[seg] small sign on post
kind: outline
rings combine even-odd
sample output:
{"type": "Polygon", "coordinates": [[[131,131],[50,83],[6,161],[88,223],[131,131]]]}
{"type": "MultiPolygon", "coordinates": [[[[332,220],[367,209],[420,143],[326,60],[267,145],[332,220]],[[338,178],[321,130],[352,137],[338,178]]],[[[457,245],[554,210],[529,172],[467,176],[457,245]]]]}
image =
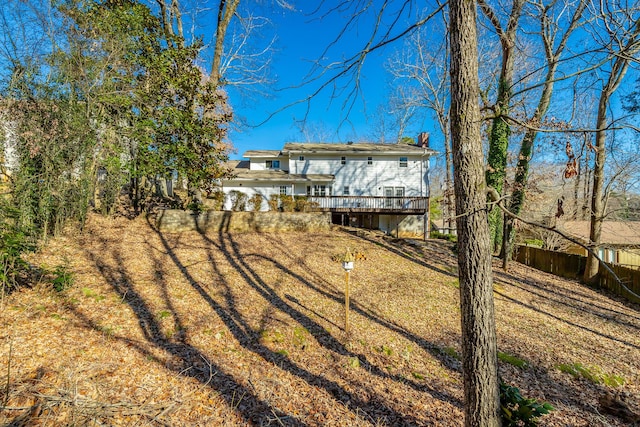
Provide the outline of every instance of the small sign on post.
{"type": "Polygon", "coordinates": [[[345,323],[344,330],[347,335],[349,331],[349,278],[350,272],[354,267],[354,256],[348,248],[343,258],[342,266],[345,271],[345,323]]]}

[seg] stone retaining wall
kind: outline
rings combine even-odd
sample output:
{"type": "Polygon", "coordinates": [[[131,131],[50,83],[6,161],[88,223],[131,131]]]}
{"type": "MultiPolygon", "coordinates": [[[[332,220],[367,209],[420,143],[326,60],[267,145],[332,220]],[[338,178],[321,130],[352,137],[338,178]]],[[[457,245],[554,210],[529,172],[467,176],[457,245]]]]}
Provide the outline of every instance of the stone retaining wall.
{"type": "Polygon", "coordinates": [[[232,232],[249,232],[253,231],[264,232],[291,231],[325,231],[331,229],[331,215],[327,213],[309,213],[255,212],[206,211],[199,214],[195,214],[189,211],[168,209],[159,211],[156,224],[159,230],[165,232],[180,232],[194,230],[232,232]]]}

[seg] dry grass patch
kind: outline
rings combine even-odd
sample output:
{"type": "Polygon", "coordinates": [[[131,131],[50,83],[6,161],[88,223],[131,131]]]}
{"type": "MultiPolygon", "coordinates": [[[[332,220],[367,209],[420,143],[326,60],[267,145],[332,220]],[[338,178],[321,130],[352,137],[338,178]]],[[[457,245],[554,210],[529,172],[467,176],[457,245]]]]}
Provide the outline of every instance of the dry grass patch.
{"type": "MultiPolygon", "coordinates": [[[[431,241],[419,246],[391,241],[374,234],[360,237],[337,231],[328,233],[165,234],[155,231],[142,217],[133,221],[92,216],[84,233],[55,239],[32,260],[36,264],[59,265],[66,258],[74,279],[72,287],[58,294],[45,284],[15,293],[6,299],[0,316],[0,382],[7,385],[6,410],[0,412],[0,423],[21,422],[30,425],[90,424],[363,426],[378,425],[462,425],[458,288],[453,255],[447,243],[431,241]],[[350,337],[344,336],[344,272],[331,256],[349,247],[365,254],[351,274],[350,337]]],[[[619,418],[600,414],[597,397],[610,387],[562,372],[557,366],[579,363],[625,379],[619,390],[639,396],[640,314],[635,308],[576,284],[514,264],[508,273],[496,272],[496,304],[502,377],[520,388],[524,395],[548,401],[559,409],[543,419],[540,425],[625,425],[619,418]]]]}

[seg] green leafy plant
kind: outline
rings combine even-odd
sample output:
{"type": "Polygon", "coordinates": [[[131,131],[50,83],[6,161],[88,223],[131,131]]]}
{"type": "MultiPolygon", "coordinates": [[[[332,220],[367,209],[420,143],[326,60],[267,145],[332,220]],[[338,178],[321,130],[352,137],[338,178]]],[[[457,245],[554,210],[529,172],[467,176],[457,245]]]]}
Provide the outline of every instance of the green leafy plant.
{"type": "Polygon", "coordinates": [[[613,374],[609,374],[602,371],[602,369],[596,366],[585,366],[579,363],[573,363],[571,364],[562,364],[557,366],[557,369],[564,373],[567,373],[571,375],[575,378],[584,378],[596,384],[604,384],[610,387],[617,387],[622,385],[626,382],[623,377],[613,374]]]}
{"type": "Polygon", "coordinates": [[[498,351],[498,359],[504,362],[512,365],[519,368],[524,369],[528,367],[528,363],[524,360],[510,354],[498,351]]]}
{"type": "Polygon", "coordinates": [[[8,205],[4,200],[0,200],[0,295],[4,295],[17,286],[19,277],[29,270],[29,264],[21,257],[26,253],[34,251],[36,247],[30,229],[18,226],[20,214],[16,209],[8,205]]]}
{"type": "Polygon", "coordinates": [[[431,231],[430,234],[430,238],[445,240],[452,242],[457,242],[457,236],[453,234],[448,234],[442,233],[438,231],[431,231]]]}
{"type": "Polygon", "coordinates": [[[202,203],[201,203],[197,200],[193,199],[187,204],[186,208],[196,214],[198,214],[204,211],[204,207],[202,203]]]}
{"type": "Polygon", "coordinates": [[[434,349],[434,353],[441,355],[445,355],[457,360],[461,360],[461,356],[460,355],[455,348],[451,347],[435,347],[434,349]]]}
{"type": "Polygon", "coordinates": [[[393,352],[391,348],[384,346],[382,346],[380,350],[388,356],[391,356],[393,352]]]}
{"type": "Polygon", "coordinates": [[[412,372],[412,376],[416,379],[420,380],[424,380],[425,378],[425,376],[417,372],[412,372]]]}
{"type": "Polygon", "coordinates": [[[455,359],[460,360],[461,360],[461,356],[460,355],[455,348],[451,347],[446,347],[443,349],[443,353],[455,359]]]}
{"type": "Polygon", "coordinates": [[[52,283],[53,287],[56,292],[62,292],[72,286],[74,281],[74,277],[73,272],[69,271],[67,265],[59,265],[54,269],[52,283]]]}
{"type": "Polygon", "coordinates": [[[534,399],[526,398],[522,396],[518,388],[501,382],[500,388],[501,415],[503,427],[530,427],[539,425],[537,419],[555,409],[553,406],[546,402],[541,403],[534,399]]]}
{"type": "Polygon", "coordinates": [[[544,243],[543,240],[539,239],[525,239],[523,243],[528,246],[532,246],[542,248],[544,243]]]}
{"type": "Polygon", "coordinates": [[[293,341],[294,345],[301,348],[301,349],[305,349],[307,346],[308,342],[307,338],[308,334],[308,332],[304,327],[298,326],[294,329],[294,336],[293,341]]]}
{"type": "Polygon", "coordinates": [[[97,302],[101,301],[106,298],[105,297],[96,293],[96,292],[87,287],[83,287],[82,290],[83,295],[88,298],[92,298],[97,302]]]}
{"type": "Polygon", "coordinates": [[[163,310],[158,313],[158,317],[159,319],[163,319],[171,316],[171,312],[167,310],[163,310]]]}

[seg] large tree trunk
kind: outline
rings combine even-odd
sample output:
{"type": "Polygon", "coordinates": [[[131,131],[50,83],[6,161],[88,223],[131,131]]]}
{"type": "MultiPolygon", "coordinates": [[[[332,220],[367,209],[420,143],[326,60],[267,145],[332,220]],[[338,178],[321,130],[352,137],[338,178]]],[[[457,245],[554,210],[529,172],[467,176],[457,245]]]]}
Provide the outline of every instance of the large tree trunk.
{"type": "Polygon", "coordinates": [[[461,0],[452,0],[450,4],[451,88],[451,132],[452,136],[458,237],[458,258],[461,304],[464,393],[465,397],[465,426],[491,427],[500,425],[496,335],[492,287],[491,253],[486,208],[486,188],[480,130],[478,67],[475,1],[461,0]]]}

